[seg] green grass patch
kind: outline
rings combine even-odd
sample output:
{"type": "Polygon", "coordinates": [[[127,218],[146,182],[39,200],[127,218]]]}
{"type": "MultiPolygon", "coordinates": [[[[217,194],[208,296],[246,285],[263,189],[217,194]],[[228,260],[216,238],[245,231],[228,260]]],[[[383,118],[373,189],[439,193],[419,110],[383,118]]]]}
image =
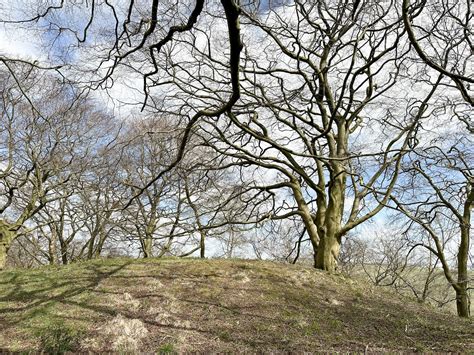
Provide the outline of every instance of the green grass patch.
{"type": "Polygon", "coordinates": [[[40,341],[40,350],[50,354],[63,354],[67,352],[72,352],[77,350],[80,341],[81,335],[80,331],[69,326],[62,322],[54,322],[37,331],[36,335],[40,341]]]}
{"type": "Polygon", "coordinates": [[[165,343],[167,344],[164,344],[159,348],[157,352],[159,355],[176,354],[177,352],[175,349],[174,345],[170,343],[165,343]]]}

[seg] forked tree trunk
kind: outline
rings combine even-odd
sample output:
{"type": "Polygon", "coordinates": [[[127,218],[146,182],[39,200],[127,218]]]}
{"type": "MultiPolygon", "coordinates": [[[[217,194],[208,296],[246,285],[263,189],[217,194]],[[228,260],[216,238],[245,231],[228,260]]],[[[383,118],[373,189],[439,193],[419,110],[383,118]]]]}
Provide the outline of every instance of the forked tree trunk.
{"type": "MultiPolygon", "coordinates": [[[[337,261],[339,256],[341,244],[341,238],[337,236],[337,231],[339,230],[342,217],[344,187],[333,188],[330,204],[327,209],[321,209],[317,212],[321,215],[315,218],[323,225],[317,226],[315,219],[306,203],[299,184],[294,181],[291,185],[294,196],[298,206],[299,212],[304,224],[313,248],[314,263],[314,267],[332,273],[337,270],[337,261]]],[[[338,185],[344,184],[345,180],[341,177],[338,185]]]]}
{"type": "Polygon", "coordinates": [[[319,226],[318,230],[320,239],[315,258],[315,267],[332,273],[336,272],[338,266],[338,262],[341,246],[341,237],[340,233],[342,222],[344,208],[346,185],[346,175],[344,166],[340,163],[332,162],[331,183],[328,192],[328,203],[327,208],[322,211],[323,215],[319,219],[323,222],[323,226],[319,226]]]}

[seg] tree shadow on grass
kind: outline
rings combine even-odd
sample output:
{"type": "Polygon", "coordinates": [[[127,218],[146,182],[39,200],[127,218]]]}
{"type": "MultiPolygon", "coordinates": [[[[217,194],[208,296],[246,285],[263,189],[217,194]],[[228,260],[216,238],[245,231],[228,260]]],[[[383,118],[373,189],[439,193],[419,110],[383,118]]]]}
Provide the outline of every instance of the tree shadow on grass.
{"type": "MultiPolygon", "coordinates": [[[[61,324],[65,321],[72,323],[80,322],[94,324],[91,320],[91,314],[94,319],[103,323],[104,317],[108,318],[113,317],[120,313],[124,317],[132,319],[138,319],[147,324],[163,328],[172,328],[178,330],[189,330],[206,333],[197,327],[190,328],[172,324],[165,324],[149,319],[143,315],[123,307],[118,307],[112,303],[96,304],[93,293],[98,292],[106,294],[123,294],[123,292],[104,291],[98,289],[101,283],[113,277],[128,279],[133,284],[134,276],[117,275],[124,271],[133,261],[131,260],[108,268],[104,272],[104,266],[92,264],[84,267],[85,272],[81,275],[77,275],[76,269],[68,275],[64,272],[40,273],[33,275],[13,272],[2,275],[4,279],[0,284],[0,292],[6,289],[8,291],[0,296],[0,332],[7,335],[9,330],[13,332],[22,329],[31,334],[37,333],[51,324],[61,324]],[[58,277],[67,277],[67,280],[58,280],[58,277]],[[29,322],[36,320],[33,324],[29,322]]],[[[140,275],[139,280],[143,277],[153,277],[140,275]]]]}

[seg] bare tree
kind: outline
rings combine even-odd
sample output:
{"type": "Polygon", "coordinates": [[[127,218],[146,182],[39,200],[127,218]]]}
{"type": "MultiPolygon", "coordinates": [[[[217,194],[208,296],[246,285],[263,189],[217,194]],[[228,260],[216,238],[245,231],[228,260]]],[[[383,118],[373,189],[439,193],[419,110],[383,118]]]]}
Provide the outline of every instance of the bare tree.
{"type": "MultiPolygon", "coordinates": [[[[368,1],[356,7],[337,1],[314,3],[299,2],[270,11],[268,15],[245,13],[242,31],[256,40],[245,47],[245,64],[242,69],[241,99],[225,117],[206,119],[197,132],[206,143],[227,159],[224,165],[241,167],[243,178],[263,176],[254,180],[254,188],[277,197],[275,209],[266,212],[269,218],[278,220],[299,215],[314,249],[314,266],[330,271],[336,270],[341,242],[346,233],[378,213],[383,207],[395,185],[402,156],[411,148],[418,122],[424,111],[424,107],[416,114],[409,113],[414,102],[395,99],[402,77],[399,69],[405,65],[406,50],[402,39],[403,27],[400,17],[390,15],[386,8],[368,1]],[[382,132],[371,147],[363,141],[377,130],[382,132]],[[374,193],[383,199],[378,203],[370,196],[374,193]],[[256,45],[264,49],[264,55],[257,54],[256,45]],[[345,209],[349,200],[352,205],[349,209],[345,209]]],[[[193,48],[194,63],[200,63],[199,70],[188,69],[188,77],[175,79],[176,85],[194,96],[206,97],[223,85],[221,65],[222,54],[211,45],[222,40],[219,34],[211,35],[206,31],[199,39],[208,45],[193,48]],[[200,72],[213,73],[203,76],[200,72]]],[[[431,98],[438,85],[434,85],[422,100],[425,105],[431,98]]],[[[392,3],[391,12],[400,10],[392,3]]]]}
{"type": "MultiPolygon", "coordinates": [[[[240,97],[239,74],[240,55],[242,48],[239,23],[240,11],[239,2],[232,0],[223,0],[218,3],[200,0],[193,3],[187,2],[163,1],[153,0],[148,3],[129,1],[113,4],[107,1],[103,2],[96,1],[80,3],[68,1],[63,1],[58,4],[51,0],[36,3],[30,10],[5,12],[0,22],[10,27],[15,26],[47,33],[51,37],[49,62],[43,66],[51,66],[88,90],[109,89],[116,82],[127,76],[142,80],[143,92],[142,109],[155,106],[150,90],[158,85],[167,91],[166,87],[173,87],[173,82],[164,77],[161,68],[162,63],[166,66],[171,58],[169,51],[175,42],[182,42],[182,37],[198,32],[197,25],[203,18],[217,14],[225,18],[228,46],[227,82],[226,99],[222,103],[222,95],[217,92],[199,105],[194,101],[184,105],[181,111],[186,120],[181,142],[175,158],[168,166],[138,191],[137,196],[177,165],[183,157],[193,126],[204,117],[218,117],[231,108],[240,97]],[[69,61],[70,57],[83,59],[78,63],[69,61]]],[[[130,88],[129,81],[125,80],[125,85],[130,88]]]]}
{"type": "Polygon", "coordinates": [[[171,172],[154,181],[141,195],[134,198],[139,190],[169,165],[172,161],[179,144],[178,135],[172,132],[179,131],[164,119],[157,117],[153,117],[129,124],[129,129],[121,138],[124,146],[122,155],[118,167],[122,176],[122,183],[127,190],[124,200],[132,199],[131,203],[121,212],[122,216],[118,224],[124,234],[125,238],[131,241],[138,241],[141,254],[146,258],[154,256],[154,250],[160,246],[159,254],[165,249],[170,249],[168,234],[174,223],[174,215],[180,213],[179,208],[181,198],[178,183],[175,175],[171,172]]]}
{"type": "MultiPolygon", "coordinates": [[[[422,246],[434,247],[434,242],[422,227],[412,223],[408,223],[398,215],[392,215],[390,225],[376,225],[372,227],[374,231],[370,238],[365,238],[363,233],[344,244],[342,252],[344,272],[355,278],[367,279],[375,285],[381,287],[390,287],[401,295],[414,297],[418,302],[431,304],[441,308],[456,308],[456,299],[453,295],[453,288],[447,281],[444,275],[440,260],[435,254],[422,246]]],[[[440,231],[441,243],[444,253],[449,255],[452,244],[456,237],[456,231],[451,228],[449,221],[439,219],[431,223],[440,231]]],[[[371,228],[364,234],[367,235],[371,228]]]]}
{"type": "MultiPolygon", "coordinates": [[[[125,137],[131,157],[122,161],[121,171],[127,178],[114,176],[113,165],[102,171],[83,190],[82,206],[94,212],[82,214],[89,238],[79,255],[98,256],[114,225],[137,239],[145,256],[152,256],[155,243],[161,256],[173,250],[187,256],[199,250],[204,258],[207,241],[214,233],[232,254],[241,237],[237,225],[264,227],[280,239],[287,259],[296,262],[303,242],[311,242],[314,266],[332,272],[337,269],[343,238],[376,215],[393,199],[400,211],[429,232],[431,219],[419,214],[412,202],[436,215],[445,207],[461,229],[457,280],[451,277],[450,263],[442,258],[444,251],[431,245],[455,288],[464,315],[467,302],[467,267],[472,199],[472,165],[457,143],[447,150],[417,149],[416,158],[410,152],[429,138],[419,136],[422,128],[440,117],[440,88],[450,93],[446,106],[472,131],[469,61],[472,57],[469,22],[472,17],[470,1],[389,1],[295,0],[264,8],[234,0],[186,2],[168,1],[79,2],[63,1],[58,4],[49,0],[37,4],[32,15],[19,18],[15,12],[2,22],[7,26],[22,26],[47,31],[55,40],[47,63],[30,63],[30,68],[43,65],[75,80],[84,90],[104,90],[113,97],[114,84],[126,89],[126,103],[137,104],[149,116],[170,117],[179,133],[169,131],[169,137],[142,132],[134,138],[125,137]],[[396,189],[401,173],[421,175],[439,201],[435,203],[408,199],[396,189]],[[447,184],[453,171],[464,174],[464,189],[456,196],[447,184]],[[197,152],[195,145],[213,153],[204,163],[190,163],[185,157],[197,152]],[[231,186],[213,185],[211,173],[234,176],[231,186]],[[440,173],[432,167],[446,161],[448,171],[440,182],[432,177],[440,173]],[[465,195],[464,205],[452,202],[465,195]],[[115,219],[120,208],[126,218],[115,219]],[[115,188],[125,180],[128,189],[115,188]],[[138,99],[132,98],[135,92],[142,92],[138,99]],[[71,49],[74,60],[65,55],[71,49]],[[461,102],[452,93],[461,93],[461,102]]],[[[6,116],[1,178],[5,186],[5,210],[11,203],[9,195],[23,187],[11,183],[15,131],[9,128],[14,122],[6,116]]],[[[46,199],[38,196],[29,209],[21,225],[41,209],[46,199]]],[[[33,163],[24,187],[41,185],[30,181],[38,164],[33,163]]],[[[21,67],[18,60],[0,58],[13,76],[10,64],[21,67]]],[[[34,107],[22,88],[19,95],[34,107]]],[[[415,193],[425,194],[424,187],[416,185],[415,193]]],[[[253,246],[255,253],[261,256],[261,248],[253,246]]]]}
{"type": "Polygon", "coordinates": [[[471,232],[471,210],[474,204],[473,171],[472,137],[457,134],[453,136],[446,135],[444,139],[436,139],[433,145],[428,145],[422,149],[417,150],[406,170],[409,175],[408,181],[410,189],[405,185],[405,192],[400,191],[398,195],[392,197],[397,209],[413,222],[422,227],[431,238],[434,244],[419,243],[439,258],[446,278],[456,293],[458,315],[462,317],[468,317],[470,313],[469,288],[469,259],[471,232]],[[439,218],[447,220],[458,232],[458,240],[449,242],[455,249],[456,262],[454,267],[449,258],[449,248],[445,248],[442,237],[447,227],[439,228],[439,224],[433,223],[439,218]]]}
{"type": "Polygon", "coordinates": [[[27,65],[3,75],[2,96],[2,140],[5,144],[1,151],[2,171],[0,177],[1,211],[0,226],[0,267],[4,267],[8,250],[13,240],[19,235],[22,228],[28,227],[32,217],[36,215],[47,205],[69,196],[68,184],[82,171],[85,158],[89,155],[90,146],[100,137],[95,129],[100,113],[91,107],[85,98],[75,95],[74,87],[58,84],[57,78],[33,70],[27,65]]]}

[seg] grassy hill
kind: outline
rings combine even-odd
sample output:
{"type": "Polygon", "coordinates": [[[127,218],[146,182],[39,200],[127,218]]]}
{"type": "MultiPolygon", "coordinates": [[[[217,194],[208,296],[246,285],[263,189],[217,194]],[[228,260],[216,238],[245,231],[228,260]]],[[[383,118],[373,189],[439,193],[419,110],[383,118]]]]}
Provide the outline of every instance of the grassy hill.
{"type": "Polygon", "coordinates": [[[133,351],[163,353],[194,351],[207,352],[275,351],[280,352],[327,351],[435,351],[474,352],[473,320],[461,320],[454,316],[400,297],[388,291],[338,275],[331,275],[305,267],[258,261],[226,260],[166,259],[133,260],[129,259],[108,259],[74,264],[64,267],[44,267],[34,270],[6,270],[0,273],[0,352],[5,351],[133,351]]]}

